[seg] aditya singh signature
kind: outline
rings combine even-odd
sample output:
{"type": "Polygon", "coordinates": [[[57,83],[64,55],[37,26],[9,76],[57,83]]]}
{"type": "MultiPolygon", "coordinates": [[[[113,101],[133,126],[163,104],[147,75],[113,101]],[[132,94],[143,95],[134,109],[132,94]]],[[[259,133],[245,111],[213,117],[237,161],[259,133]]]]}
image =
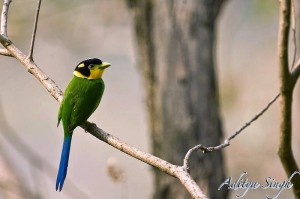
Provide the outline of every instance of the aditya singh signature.
{"type": "Polygon", "coordinates": [[[271,197],[267,195],[266,194],[266,199],[276,199],[284,189],[290,189],[294,186],[291,182],[291,180],[296,174],[300,174],[300,171],[296,171],[288,178],[290,179],[280,182],[277,181],[271,177],[267,177],[264,184],[260,184],[260,183],[256,181],[251,182],[253,181],[248,180],[248,178],[243,178],[247,173],[248,172],[243,172],[236,181],[232,181],[232,177],[228,177],[219,187],[218,189],[219,191],[222,187],[227,185],[228,189],[237,190],[242,189],[245,191],[241,194],[236,194],[236,198],[241,198],[246,195],[246,194],[249,190],[250,189],[273,189],[278,190],[277,194],[275,196],[271,197]]]}

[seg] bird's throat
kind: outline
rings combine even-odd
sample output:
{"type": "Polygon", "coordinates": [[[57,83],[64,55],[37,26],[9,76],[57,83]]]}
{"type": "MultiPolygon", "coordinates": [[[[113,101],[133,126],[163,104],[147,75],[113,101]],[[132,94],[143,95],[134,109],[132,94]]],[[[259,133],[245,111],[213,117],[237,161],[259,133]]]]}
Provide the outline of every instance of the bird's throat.
{"type": "Polygon", "coordinates": [[[90,73],[91,71],[89,78],[87,79],[101,79],[104,71],[104,69],[98,69],[96,70],[91,70],[90,73]]]}
{"type": "Polygon", "coordinates": [[[87,77],[82,74],[78,71],[74,71],[73,74],[77,77],[87,79],[101,79],[104,71],[103,69],[98,69],[100,70],[93,70],[89,71],[91,72],[89,76],[87,77]]]}

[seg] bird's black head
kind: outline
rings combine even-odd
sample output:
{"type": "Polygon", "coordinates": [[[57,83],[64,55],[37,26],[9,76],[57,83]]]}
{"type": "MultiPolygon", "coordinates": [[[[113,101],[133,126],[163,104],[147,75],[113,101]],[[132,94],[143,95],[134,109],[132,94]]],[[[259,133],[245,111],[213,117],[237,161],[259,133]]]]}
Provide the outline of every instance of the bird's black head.
{"type": "Polygon", "coordinates": [[[96,58],[90,58],[81,62],[77,65],[73,74],[78,77],[88,79],[99,79],[101,78],[105,68],[109,67],[110,65],[110,64],[106,62],[102,62],[100,59],[96,58]]]}

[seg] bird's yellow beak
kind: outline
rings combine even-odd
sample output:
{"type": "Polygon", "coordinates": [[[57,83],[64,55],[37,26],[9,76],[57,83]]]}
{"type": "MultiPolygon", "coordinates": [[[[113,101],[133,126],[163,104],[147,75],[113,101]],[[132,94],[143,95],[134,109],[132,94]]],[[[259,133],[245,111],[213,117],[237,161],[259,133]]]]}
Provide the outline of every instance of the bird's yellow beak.
{"type": "Polygon", "coordinates": [[[111,64],[107,62],[101,62],[103,63],[99,66],[104,69],[110,66],[111,66],[111,64]]]}

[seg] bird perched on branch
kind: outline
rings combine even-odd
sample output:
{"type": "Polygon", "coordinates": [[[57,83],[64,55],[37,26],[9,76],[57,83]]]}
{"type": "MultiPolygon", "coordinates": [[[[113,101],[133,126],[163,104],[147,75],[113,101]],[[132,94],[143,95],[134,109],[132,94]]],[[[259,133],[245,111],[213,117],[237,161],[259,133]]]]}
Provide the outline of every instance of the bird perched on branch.
{"type": "Polygon", "coordinates": [[[66,177],[69,158],[72,137],[74,129],[78,126],[84,123],[97,108],[101,100],[104,90],[105,86],[102,77],[104,70],[111,65],[107,62],[103,62],[99,59],[95,58],[91,58],[83,61],[78,64],[73,72],[74,76],[67,87],[65,91],[64,97],[59,109],[58,116],[58,126],[61,120],[63,125],[64,131],[64,139],[60,162],[57,178],[56,185],[56,190],[61,191],[66,177]]]}

